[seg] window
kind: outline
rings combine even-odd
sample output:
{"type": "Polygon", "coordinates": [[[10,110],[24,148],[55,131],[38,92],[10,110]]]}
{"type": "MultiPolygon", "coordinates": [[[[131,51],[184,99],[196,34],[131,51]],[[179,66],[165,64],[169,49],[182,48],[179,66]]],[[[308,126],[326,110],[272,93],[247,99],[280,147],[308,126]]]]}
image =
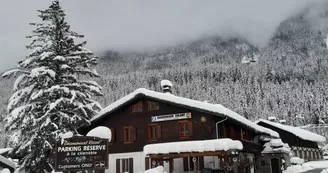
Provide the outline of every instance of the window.
{"type": "MultiPolygon", "coordinates": [[[[185,172],[190,171],[194,171],[194,162],[192,161],[193,157],[183,157],[183,164],[184,170],[185,172]]],[[[196,166],[198,171],[200,171],[204,169],[204,157],[202,156],[198,156],[197,158],[196,156],[196,161],[197,159],[196,164],[197,164],[196,166]]]]}
{"type": "Polygon", "coordinates": [[[124,159],[116,159],[116,173],[133,173],[133,158],[126,158],[124,159]]]}
{"type": "Polygon", "coordinates": [[[178,124],[178,133],[180,138],[187,138],[191,136],[192,136],[192,122],[187,120],[185,121],[179,121],[178,124]]]}
{"type": "Polygon", "coordinates": [[[141,100],[140,102],[139,102],[135,104],[131,107],[131,112],[142,112],[143,110],[143,105],[141,100]]]}
{"type": "Polygon", "coordinates": [[[136,128],[132,126],[127,126],[129,127],[123,127],[124,134],[123,138],[123,142],[126,143],[131,143],[135,141],[136,139],[136,128]]]}
{"type": "Polygon", "coordinates": [[[157,102],[147,101],[147,110],[150,111],[155,110],[159,110],[159,104],[157,102]]]}
{"type": "Polygon", "coordinates": [[[148,127],[148,140],[153,141],[155,141],[161,138],[161,126],[158,124],[149,124],[148,127]]]}
{"type": "Polygon", "coordinates": [[[115,129],[111,128],[110,127],[111,133],[111,141],[107,141],[110,142],[108,144],[110,145],[114,143],[115,141],[115,129]]]}

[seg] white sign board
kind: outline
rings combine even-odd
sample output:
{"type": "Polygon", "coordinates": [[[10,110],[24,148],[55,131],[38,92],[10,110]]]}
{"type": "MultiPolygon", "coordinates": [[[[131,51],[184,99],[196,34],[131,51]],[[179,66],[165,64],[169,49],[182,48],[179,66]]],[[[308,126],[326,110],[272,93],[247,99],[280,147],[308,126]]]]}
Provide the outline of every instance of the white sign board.
{"type": "Polygon", "coordinates": [[[151,122],[169,121],[172,120],[186,119],[190,119],[191,118],[191,114],[190,112],[188,113],[184,113],[170,114],[166,115],[152,116],[151,118],[151,122]]]}

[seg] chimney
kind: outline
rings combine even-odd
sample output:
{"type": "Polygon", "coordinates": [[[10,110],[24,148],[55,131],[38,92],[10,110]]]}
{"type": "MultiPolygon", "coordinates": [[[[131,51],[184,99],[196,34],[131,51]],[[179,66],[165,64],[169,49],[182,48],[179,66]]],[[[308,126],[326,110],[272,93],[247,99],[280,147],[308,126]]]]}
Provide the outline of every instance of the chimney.
{"type": "Polygon", "coordinates": [[[268,117],[268,120],[272,122],[276,122],[277,118],[273,116],[269,116],[271,117],[268,117]]]}
{"type": "Polygon", "coordinates": [[[162,80],[161,83],[161,88],[163,93],[171,93],[172,95],[172,86],[173,86],[171,82],[168,80],[162,80]]]}
{"type": "Polygon", "coordinates": [[[286,120],[282,119],[278,121],[282,124],[286,124],[286,120]]]}

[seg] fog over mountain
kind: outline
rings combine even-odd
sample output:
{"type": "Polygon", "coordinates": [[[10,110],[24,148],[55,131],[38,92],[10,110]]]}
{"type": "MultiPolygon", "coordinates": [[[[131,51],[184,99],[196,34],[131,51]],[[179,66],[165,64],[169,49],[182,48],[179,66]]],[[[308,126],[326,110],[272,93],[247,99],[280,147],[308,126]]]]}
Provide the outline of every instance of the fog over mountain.
{"type": "MultiPolygon", "coordinates": [[[[310,8],[312,12],[308,14],[321,12],[318,4],[325,2],[322,0],[249,0],[245,1],[241,0],[230,1],[218,0],[201,1],[197,0],[169,0],[163,1],[143,0],[135,1],[113,0],[97,0],[93,1],[69,0],[62,0],[63,7],[67,13],[67,18],[73,29],[85,35],[91,49],[97,52],[106,49],[125,51],[145,51],[154,50],[166,47],[172,47],[178,44],[189,42],[205,37],[214,36],[247,38],[252,43],[257,46],[262,47],[266,45],[281,22],[291,16],[300,12],[305,8],[310,8]]],[[[2,23],[0,30],[0,58],[2,62],[0,65],[0,71],[13,67],[20,60],[24,58],[27,53],[24,47],[30,41],[24,38],[31,30],[28,23],[36,21],[37,9],[44,9],[50,4],[51,0],[39,0],[27,1],[13,0],[9,1],[5,0],[0,0],[0,20],[2,23]]],[[[313,21],[319,28],[323,22],[313,21]]]]}

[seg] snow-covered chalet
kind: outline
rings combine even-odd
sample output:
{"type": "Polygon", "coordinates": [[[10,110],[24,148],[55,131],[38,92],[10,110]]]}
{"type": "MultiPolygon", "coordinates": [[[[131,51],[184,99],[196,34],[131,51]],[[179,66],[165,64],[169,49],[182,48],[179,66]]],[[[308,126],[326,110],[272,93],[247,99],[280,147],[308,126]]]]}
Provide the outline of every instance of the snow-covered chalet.
{"type": "Polygon", "coordinates": [[[279,135],[281,139],[284,143],[288,144],[291,149],[291,154],[292,152],[293,157],[298,157],[305,160],[305,161],[323,159],[323,154],[321,150],[319,149],[318,144],[326,142],[326,138],[322,136],[299,127],[290,126],[285,124],[279,123],[272,120],[271,121],[263,119],[259,119],[256,123],[261,126],[271,129],[279,133],[279,135]]]}
{"type": "Polygon", "coordinates": [[[96,127],[103,126],[111,128],[112,138],[109,142],[109,168],[100,172],[113,173],[137,173],[159,165],[163,165],[165,170],[170,173],[177,173],[201,171],[205,168],[221,168],[235,173],[248,172],[256,172],[256,170],[261,169],[268,173],[278,170],[281,172],[281,157],[277,155],[277,158],[267,157],[261,153],[264,148],[262,139],[279,138],[279,134],[274,131],[258,125],[255,123],[219,104],[213,104],[189,99],[173,95],[169,86],[162,86],[163,92],[156,92],[142,88],[138,89],[113,103],[101,111],[98,115],[91,119],[91,125],[89,126],[80,128],[79,131],[83,136],[96,127]]]}

